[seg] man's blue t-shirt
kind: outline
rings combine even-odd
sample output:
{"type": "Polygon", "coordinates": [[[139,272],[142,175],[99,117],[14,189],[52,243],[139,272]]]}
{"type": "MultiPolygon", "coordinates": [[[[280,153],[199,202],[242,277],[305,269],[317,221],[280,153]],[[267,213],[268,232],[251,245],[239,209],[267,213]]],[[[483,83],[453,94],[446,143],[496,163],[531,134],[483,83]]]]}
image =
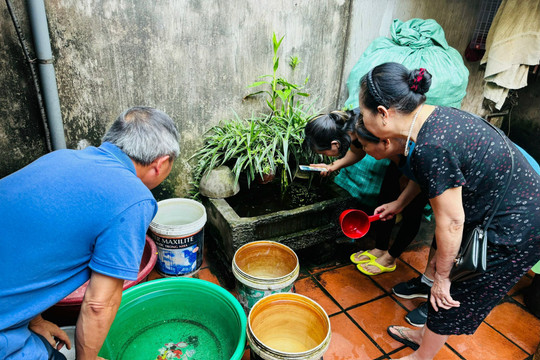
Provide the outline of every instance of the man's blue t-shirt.
{"type": "Polygon", "coordinates": [[[0,228],[2,232],[0,239],[0,359],[41,359],[40,354],[46,358],[45,349],[41,341],[27,330],[27,322],[68,295],[89,279],[92,270],[113,277],[128,280],[136,280],[145,242],[145,233],[157,210],[157,205],[153,195],[137,176],[133,163],[129,157],[113,144],[105,143],[98,148],[92,147],[81,150],[59,150],[46,155],[20,170],[0,180],[0,228]]]}

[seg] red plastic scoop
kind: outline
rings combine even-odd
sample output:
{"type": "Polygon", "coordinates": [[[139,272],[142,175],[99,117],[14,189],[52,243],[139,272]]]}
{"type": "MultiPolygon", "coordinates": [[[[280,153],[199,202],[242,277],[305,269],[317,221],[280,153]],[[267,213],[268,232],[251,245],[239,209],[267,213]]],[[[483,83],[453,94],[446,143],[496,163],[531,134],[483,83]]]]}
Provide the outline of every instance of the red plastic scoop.
{"type": "Polygon", "coordinates": [[[381,219],[379,214],[369,216],[364,212],[360,210],[354,209],[349,209],[342,212],[339,219],[342,231],[348,237],[353,239],[357,239],[363,237],[369,230],[371,222],[381,219]]]}

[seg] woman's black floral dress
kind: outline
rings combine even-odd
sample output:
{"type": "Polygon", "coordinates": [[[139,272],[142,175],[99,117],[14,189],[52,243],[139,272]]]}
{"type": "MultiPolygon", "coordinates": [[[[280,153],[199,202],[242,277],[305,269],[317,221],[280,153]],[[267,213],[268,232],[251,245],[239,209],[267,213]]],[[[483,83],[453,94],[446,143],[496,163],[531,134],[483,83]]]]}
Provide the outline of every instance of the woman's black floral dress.
{"type": "MultiPolygon", "coordinates": [[[[488,238],[488,268],[486,273],[476,279],[451,284],[452,298],[461,302],[460,307],[447,310],[441,309],[437,312],[430,306],[427,324],[428,328],[438,334],[472,334],[491,310],[510,289],[540,258],[540,175],[536,173],[518,149],[509,141],[513,151],[514,169],[510,186],[490,226],[488,238]]],[[[430,199],[439,196],[447,189],[461,186],[466,227],[483,223],[488,216],[498,196],[502,196],[511,168],[510,153],[502,137],[482,119],[464,111],[453,108],[437,107],[422,126],[411,161],[412,169],[423,191],[427,192],[430,199]]]]}

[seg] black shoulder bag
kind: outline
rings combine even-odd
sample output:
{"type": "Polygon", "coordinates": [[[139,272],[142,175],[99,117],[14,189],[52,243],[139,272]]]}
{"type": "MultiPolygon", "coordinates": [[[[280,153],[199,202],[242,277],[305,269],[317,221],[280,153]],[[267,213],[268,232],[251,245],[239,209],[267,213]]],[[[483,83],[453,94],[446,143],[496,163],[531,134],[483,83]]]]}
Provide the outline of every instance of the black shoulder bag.
{"type": "Polygon", "coordinates": [[[461,246],[450,273],[450,280],[453,282],[468,280],[484,273],[487,267],[487,258],[488,230],[491,222],[496,212],[505,196],[510,184],[513,175],[514,167],[514,159],[512,151],[507,139],[495,126],[486,121],[504,140],[510,152],[511,160],[511,169],[504,192],[499,196],[490,216],[484,224],[475,226],[472,230],[468,229],[464,229],[461,246]]]}

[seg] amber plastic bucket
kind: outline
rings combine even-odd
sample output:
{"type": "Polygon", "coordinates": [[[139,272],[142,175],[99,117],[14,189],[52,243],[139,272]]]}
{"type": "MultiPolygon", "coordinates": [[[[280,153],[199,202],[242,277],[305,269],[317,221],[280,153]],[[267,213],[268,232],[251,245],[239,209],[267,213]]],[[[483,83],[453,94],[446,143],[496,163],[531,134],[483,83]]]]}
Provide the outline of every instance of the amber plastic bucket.
{"type": "Polygon", "coordinates": [[[247,335],[251,352],[251,359],[280,360],[320,360],[329,347],[331,335],[330,321],[327,314],[319,304],[305,296],[293,293],[281,293],[267,296],[256,303],[249,313],[247,335]]]}
{"type": "Polygon", "coordinates": [[[280,243],[271,241],[255,241],[244,245],[237,250],[233,258],[232,265],[232,270],[236,280],[237,297],[247,314],[253,305],[262,298],[271,294],[294,291],[293,286],[299,274],[299,262],[296,253],[289,247],[280,243]]]}

